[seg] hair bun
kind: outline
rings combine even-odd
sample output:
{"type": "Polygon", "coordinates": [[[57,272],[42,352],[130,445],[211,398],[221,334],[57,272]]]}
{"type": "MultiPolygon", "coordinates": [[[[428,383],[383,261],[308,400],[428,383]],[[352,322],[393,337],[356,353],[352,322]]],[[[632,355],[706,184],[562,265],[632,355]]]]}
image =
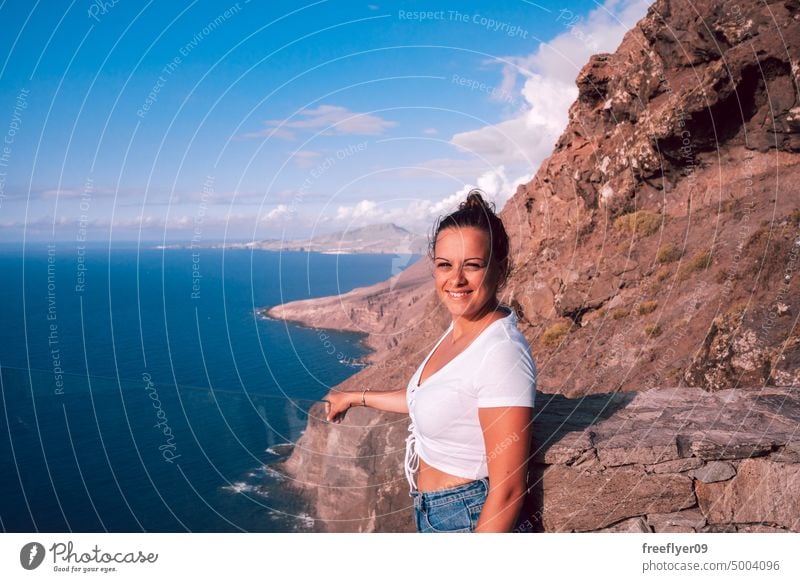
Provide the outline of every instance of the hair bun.
{"type": "Polygon", "coordinates": [[[494,210],[494,203],[489,203],[483,198],[481,189],[471,189],[468,194],[466,200],[459,204],[459,209],[461,210],[468,209],[466,210],[476,209],[484,211],[489,210],[494,210]]]}

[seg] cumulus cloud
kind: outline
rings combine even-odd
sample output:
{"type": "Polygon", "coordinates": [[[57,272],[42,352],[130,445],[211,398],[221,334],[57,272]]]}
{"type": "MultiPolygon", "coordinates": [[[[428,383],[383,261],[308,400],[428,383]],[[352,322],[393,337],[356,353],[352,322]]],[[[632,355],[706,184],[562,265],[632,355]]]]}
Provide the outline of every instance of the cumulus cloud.
{"type": "Polygon", "coordinates": [[[463,201],[470,190],[474,188],[479,188],[485,193],[488,200],[494,202],[497,211],[501,210],[510,197],[514,194],[518,185],[526,183],[532,179],[533,175],[529,173],[518,176],[512,179],[508,178],[506,169],[504,165],[486,171],[479,176],[474,184],[470,183],[466,184],[457,192],[439,201],[432,204],[429,208],[431,215],[446,214],[456,209],[459,203],[463,201]]]}
{"type": "Polygon", "coordinates": [[[493,162],[536,168],[551,153],[553,145],[567,124],[569,107],[577,97],[575,77],[593,53],[615,51],[624,35],[646,12],[650,2],[643,0],[608,0],[605,4],[592,11],[585,17],[578,17],[565,8],[557,15],[558,22],[564,26],[565,31],[549,42],[541,44],[535,53],[520,57],[513,56],[487,62],[501,65],[503,77],[501,89],[514,95],[519,76],[525,79],[521,90],[526,106],[514,118],[479,129],[453,135],[451,143],[457,147],[493,162]]]}
{"type": "Polygon", "coordinates": [[[413,232],[425,232],[436,217],[450,213],[463,201],[470,190],[476,187],[484,191],[488,200],[494,202],[496,209],[501,210],[518,186],[531,180],[533,176],[529,173],[509,178],[505,167],[501,165],[481,174],[474,183],[467,183],[458,191],[439,200],[418,199],[402,207],[393,207],[386,203],[365,199],[352,206],[338,206],[335,218],[327,222],[351,226],[362,226],[376,223],[393,222],[404,227],[413,232]]]}
{"type": "Polygon", "coordinates": [[[280,223],[292,219],[297,212],[285,204],[279,204],[274,208],[262,215],[259,222],[272,223],[280,223]]]}
{"type": "Polygon", "coordinates": [[[386,129],[396,126],[397,123],[366,113],[355,113],[342,106],[321,105],[315,109],[305,109],[288,119],[280,120],[267,120],[263,122],[264,128],[258,131],[241,134],[240,139],[258,139],[272,136],[288,140],[296,140],[296,130],[321,131],[323,135],[382,135],[386,129]]]}
{"type": "Polygon", "coordinates": [[[363,200],[353,206],[338,206],[337,211],[336,220],[343,222],[364,222],[369,223],[375,221],[380,221],[385,212],[380,210],[377,202],[369,200],[363,200]]]}

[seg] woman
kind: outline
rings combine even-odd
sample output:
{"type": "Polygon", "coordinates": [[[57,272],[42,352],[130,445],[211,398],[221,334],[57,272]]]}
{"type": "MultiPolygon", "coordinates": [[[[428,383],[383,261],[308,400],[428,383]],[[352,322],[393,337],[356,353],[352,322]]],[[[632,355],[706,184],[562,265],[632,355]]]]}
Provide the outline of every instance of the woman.
{"type": "Polygon", "coordinates": [[[509,240],[502,223],[477,190],[472,190],[457,210],[438,222],[430,249],[437,295],[453,317],[450,325],[412,377],[406,389],[391,391],[330,392],[325,398],[328,421],[338,421],[350,406],[361,405],[387,411],[409,413],[411,420],[407,442],[405,470],[414,503],[417,532],[507,532],[513,529],[524,501],[537,372],[526,340],[517,328],[514,310],[498,302],[497,293],[506,282],[510,271],[509,240]]]}

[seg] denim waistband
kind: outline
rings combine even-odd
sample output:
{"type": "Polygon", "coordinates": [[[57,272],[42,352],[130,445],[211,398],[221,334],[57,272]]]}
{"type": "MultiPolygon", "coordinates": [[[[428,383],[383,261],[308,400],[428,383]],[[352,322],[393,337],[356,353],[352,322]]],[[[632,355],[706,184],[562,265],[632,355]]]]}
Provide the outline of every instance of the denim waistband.
{"type": "Polygon", "coordinates": [[[427,506],[433,506],[446,504],[458,499],[468,498],[479,495],[488,494],[489,484],[488,476],[483,478],[471,481],[454,487],[431,491],[424,491],[414,490],[410,492],[415,501],[427,506]]]}

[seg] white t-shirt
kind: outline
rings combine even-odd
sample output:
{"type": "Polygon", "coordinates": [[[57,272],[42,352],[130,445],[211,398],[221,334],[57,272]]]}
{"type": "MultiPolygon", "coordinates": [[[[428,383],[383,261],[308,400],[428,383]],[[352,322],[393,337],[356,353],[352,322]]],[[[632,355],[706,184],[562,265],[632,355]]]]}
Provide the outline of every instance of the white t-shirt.
{"type": "Polygon", "coordinates": [[[517,328],[517,318],[512,308],[503,306],[509,313],[506,317],[492,322],[460,353],[418,386],[419,378],[425,365],[439,345],[453,328],[452,322],[412,377],[407,387],[406,395],[411,421],[406,442],[405,472],[412,492],[416,486],[415,477],[420,457],[431,466],[453,475],[473,479],[480,479],[488,476],[485,445],[478,415],[478,408],[513,406],[534,407],[536,384],[536,369],[527,340],[517,328]]]}

